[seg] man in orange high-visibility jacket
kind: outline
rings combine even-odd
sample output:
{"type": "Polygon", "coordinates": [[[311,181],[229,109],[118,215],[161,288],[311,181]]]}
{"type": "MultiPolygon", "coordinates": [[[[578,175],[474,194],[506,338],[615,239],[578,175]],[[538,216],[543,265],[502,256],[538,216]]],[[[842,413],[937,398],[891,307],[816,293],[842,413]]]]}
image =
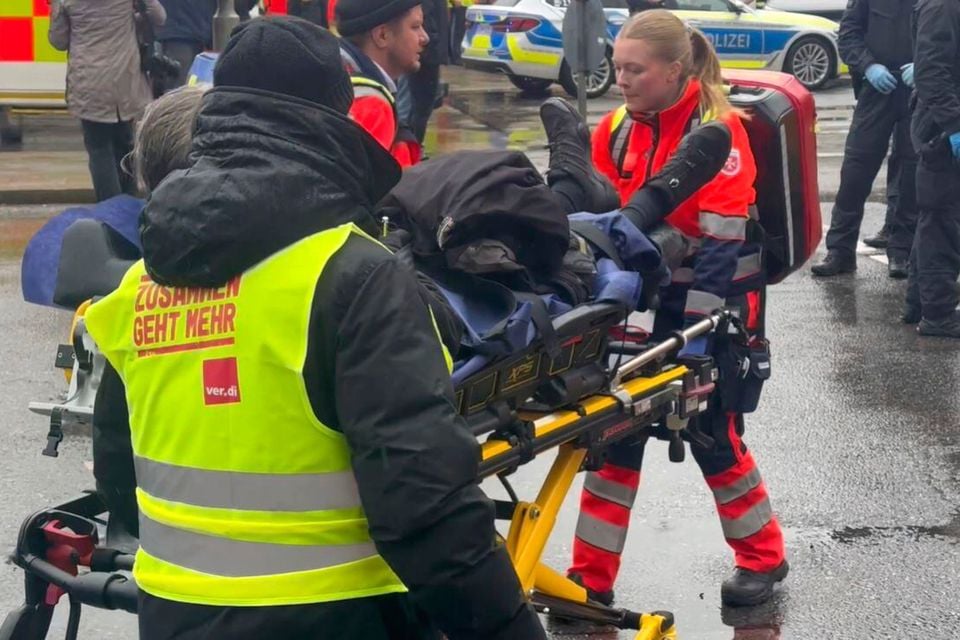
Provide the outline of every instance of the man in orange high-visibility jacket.
{"type": "Polygon", "coordinates": [[[387,149],[403,168],[418,163],[422,155],[420,145],[409,129],[399,121],[395,104],[396,81],[402,76],[416,71],[420,65],[420,56],[430,39],[423,27],[423,13],[420,0],[339,0],[336,6],[337,28],[341,36],[341,51],[344,64],[353,79],[355,96],[349,115],[387,149]]]}

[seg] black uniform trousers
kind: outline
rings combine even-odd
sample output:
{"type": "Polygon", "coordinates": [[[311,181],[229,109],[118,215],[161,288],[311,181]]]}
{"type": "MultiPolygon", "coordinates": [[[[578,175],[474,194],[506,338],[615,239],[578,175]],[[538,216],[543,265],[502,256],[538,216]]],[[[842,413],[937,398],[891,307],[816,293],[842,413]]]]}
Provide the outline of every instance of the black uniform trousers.
{"type": "Polygon", "coordinates": [[[940,321],[952,315],[960,302],[956,283],[960,275],[960,168],[953,160],[947,147],[943,144],[936,157],[928,159],[923,156],[918,164],[916,179],[919,214],[907,296],[907,306],[921,309],[923,317],[930,321],[940,321]]]}
{"type": "Polygon", "coordinates": [[[852,256],[855,252],[866,201],[887,152],[891,137],[895,136],[894,151],[897,155],[898,165],[887,169],[898,174],[896,212],[891,218],[888,254],[892,259],[906,260],[910,254],[916,222],[916,189],[915,185],[916,157],[910,135],[910,112],[909,103],[910,89],[901,82],[891,94],[882,94],[866,82],[860,92],[845,146],[840,185],[831,217],[831,226],[826,239],[827,251],[852,256]]]}

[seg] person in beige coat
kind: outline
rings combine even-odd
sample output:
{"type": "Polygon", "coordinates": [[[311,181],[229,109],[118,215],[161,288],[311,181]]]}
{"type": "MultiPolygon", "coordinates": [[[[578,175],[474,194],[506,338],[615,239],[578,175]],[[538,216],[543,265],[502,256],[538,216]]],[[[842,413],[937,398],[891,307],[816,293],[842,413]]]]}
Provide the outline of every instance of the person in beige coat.
{"type": "MultiPolygon", "coordinates": [[[[59,50],[68,52],[67,101],[69,112],[81,121],[85,146],[89,157],[89,166],[97,202],[124,193],[134,193],[135,185],[132,177],[121,169],[121,161],[132,149],[133,122],[140,116],[152,97],[147,81],[141,70],[139,50],[135,29],[133,0],[52,0],[50,26],[48,35],[51,45],[59,50]]],[[[155,27],[162,26],[167,16],[158,0],[143,0],[147,18],[155,27]]]]}

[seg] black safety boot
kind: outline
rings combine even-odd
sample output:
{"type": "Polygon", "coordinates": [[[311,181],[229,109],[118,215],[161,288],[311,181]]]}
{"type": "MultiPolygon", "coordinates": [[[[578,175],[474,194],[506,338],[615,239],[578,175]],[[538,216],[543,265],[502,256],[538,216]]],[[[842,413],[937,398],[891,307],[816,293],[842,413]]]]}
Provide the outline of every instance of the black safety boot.
{"type": "MultiPolygon", "coordinates": [[[[617,629],[611,625],[577,619],[573,619],[551,613],[548,616],[548,629],[561,635],[583,635],[616,633],[617,629]]],[[[612,606],[614,599],[614,591],[597,592],[586,587],[588,598],[593,602],[607,606],[612,606]]],[[[568,579],[583,587],[582,577],[575,573],[568,575],[568,579]]]]}
{"type": "Polygon", "coordinates": [[[596,171],[591,161],[591,140],[589,128],[580,115],[568,102],[558,97],[551,97],[540,106],[540,117],[546,133],[550,150],[549,165],[546,177],[547,183],[552,186],[555,182],[563,178],[570,178],[582,189],[587,200],[587,211],[598,213],[605,213],[619,208],[620,202],[617,192],[607,179],[596,171]]]}
{"type": "Polygon", "coordinates": [[[867,237],[863,240],[864,244],[872,248],[879,249],[887,249],[889,242],[889,228],[885,225],[873,236],[867,237]]]}
{"type": "Polygon", "coordinates": [[[821,277],[830,277],[846,273],[852,273],[857,270],[856,257],[852,254],[848,255],[830,251],[822,263],[813,266],[811,270],[814,276],[821,277]]]}
{"type": "Polygon", "coordinates": [[[721,599],[724,605],[734,607],[751,606],[760,604],[768,600],[772,595],[775,584],[785,579],[789,571],[788,563],[784,561],[778,568],[766,573],[756,572],[737,567],[732,577],[724,581],[721,587],[721,599]]]}
{"type": "MultiPolygon", "coordinates": [[[[612,590],[602,592],[598,592],[586,587],[588,598],[593,601],[606,606],[612,606],[614,599],[614,591],[612,590]]],[[[572,573],[568,575],[568,579],[581,586],[584,586],[582,577],[578,574],[572,573]]]]}
{"type": "Polygon", "coordinates": [[[888,263],[888,274],[890,278],[900,280],[905,279],[909,276],[908,265],[907,259],[889,258],[888,263]]]}
{"type": "Polygon", "coordinates": [[[960,339],[960,311],[955,311],[952,315],[940,320],[929,320],[925,318],[920,321],[917,327],[918,334],[924,336],[953,338],[960,339]]]}
{"type": "Polygon", "coordinates": [[[715,177],[725,165],[729,157],[732,144],[731,134],[728,127],[720,121],[711,121],[687,134],[667,163],[638,190],[621,212],[643,231],[652,229],[681,204],[715,177]]]}
{"type": "Polygon", "coordinates": [[[901,322],[904,324],[916,324],[920,322],[922,318],[922,314],[920,306],[909,303],[905,305],[903,314],[901,316],[901,322]]]}

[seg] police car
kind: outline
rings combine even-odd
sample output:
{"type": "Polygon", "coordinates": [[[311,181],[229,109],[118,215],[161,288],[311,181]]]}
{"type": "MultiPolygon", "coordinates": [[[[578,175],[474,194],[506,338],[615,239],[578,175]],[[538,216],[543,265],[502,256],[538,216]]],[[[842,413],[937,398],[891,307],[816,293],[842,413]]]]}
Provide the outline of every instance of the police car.
{"type": "MultiPolygon", "coordinates": [[[[819,88],[838,74],[841,66],[837,46],[838,24],[822,17],[765,9],[752,9],[738,0],[678,0],[678,9],[673,12],[691,25],[703,31],[711,41],[725,67],[778,70],[793,74],[809,89],[819,88]]],[[[570,67],[563,58],[562,23],[566,8],[572,0],[496,0],[492,5],[475,5],[467,11],[467,28],[463,43],[463,62],[468,68],[505,73],[514,85],[524,91],[541,92],[557,81],[571,95],[576,95],[576,83],[570,67]]],[[[608,53],[600,68],[588,78],[587,96],[593,98],[603,96],[615,80],[611,59],[613,41],[628,17],[627,0],[602,0],[607,20],[608,53]]]]}

